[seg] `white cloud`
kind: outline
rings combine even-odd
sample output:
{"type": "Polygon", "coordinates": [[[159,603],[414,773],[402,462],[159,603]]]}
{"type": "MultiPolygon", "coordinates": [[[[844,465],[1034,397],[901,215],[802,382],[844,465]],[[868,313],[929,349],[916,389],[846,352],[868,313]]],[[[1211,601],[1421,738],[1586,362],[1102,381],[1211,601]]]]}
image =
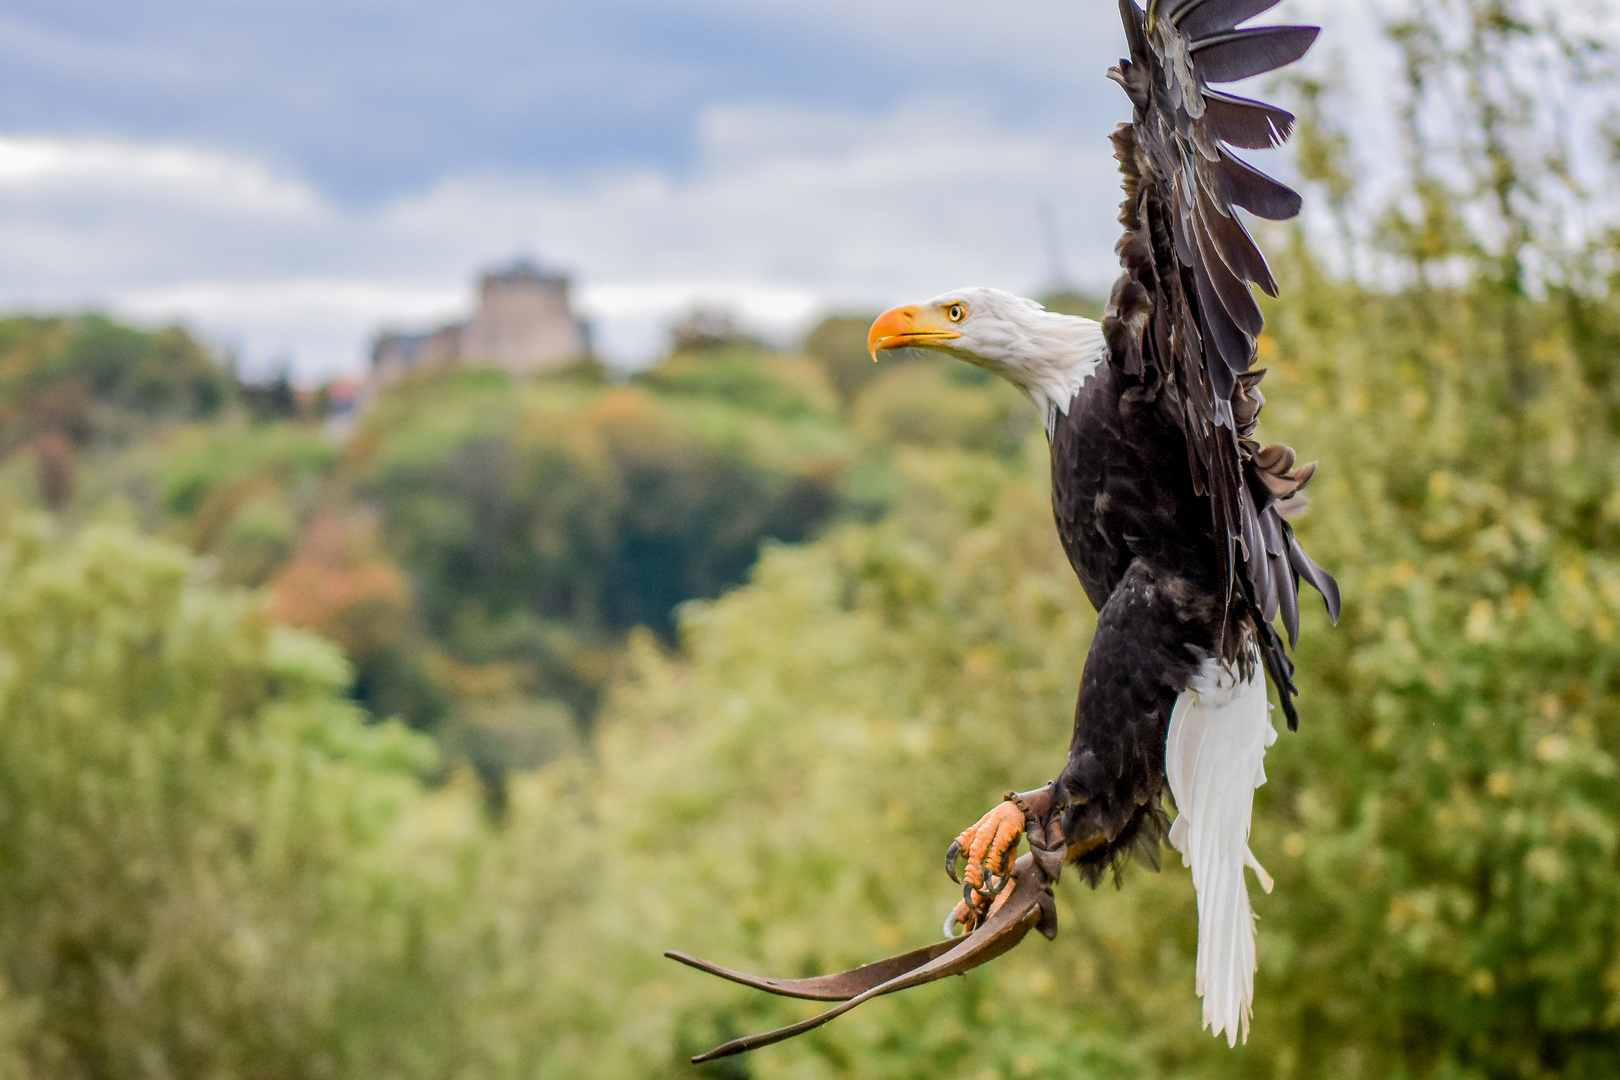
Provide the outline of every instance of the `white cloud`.
{"type": "Polygon", "coordinates": [[[304,379],[318,379],[358,368],[364,336],[376,328],[427,325],[456,319],[470,301],[469,289],[354,279],[284,279],[253,282],[202,281],[154,288],[136,288],[119,294],[113,304],[121,313],[150,322],[183,321],[200,329],[215,347],[237,359],[248,378],[265,378],[285,363],[294,363],[304,379]]]}
{"type": "Polygon", "coordinates": [[[305,183],[276,174],[259,162],[220,153],[177,146],[154,146],[119,141],[0,136],[0,191],[8,198],[45,196],[58,203],[82,194],[97,198],[110,189],[117,189],[127,198],[143,197],[254,215],[298,217],[318,211],[320,199],[305,183]]]}
{"type": "Polygon", "coordinates": [[[1035,209],[1041,199],[1061,205],[1066,249],[1089,254],[1075,268],[1098,285],[1109,275],[1116,185],[1106,143],[1082,145],[1065,129],[1008,131],[960,102],[917,101],[877,117],[759,105],[715,107],[702,117],[697,163],[684,175],[643,168],[579,179],[501,175],[455,177],[376,208],[347,209],[261,162],[201,149],[65,139],[0,138],[0,303],[46,307],[95,303],[148,320],[180,318],[240,353],[250,369],[291,357],[305,378],[358,368],[370,333],[380,324],[431,323],[470,303],[470,280],[478,267],[529,251],[577,275],[581,304],[610,357],[626,364],[645,362],[662,344],[662,328],[697,301],[728,305],[759,331],[785,338],[825,306],[883,305],[973,280],[1026,290],[1040,285],[1044,267],[1035,209]]]}

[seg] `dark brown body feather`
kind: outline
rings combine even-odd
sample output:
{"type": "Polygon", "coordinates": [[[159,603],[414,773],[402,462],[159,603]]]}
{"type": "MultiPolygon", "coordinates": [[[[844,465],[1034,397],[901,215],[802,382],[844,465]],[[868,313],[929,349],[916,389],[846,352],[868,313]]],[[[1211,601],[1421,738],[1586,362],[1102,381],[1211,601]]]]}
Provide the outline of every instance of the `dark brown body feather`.
{"type": "Polygon", "coordinates": [[[1164,747],[1171,710],[1205,657],[1248,667],[1256,645],[1292,728],[1297,726],[1291,663],[1272,621],[1280,615],[1291,642],[1298,637],[1297,590],[1301,576],[1322,592],[1336,620],[1338,588],[1305,554],[1277,507],[1309,481],[1315,466],[1296,467],[1287,447],[1262,447],[1251,439],[1261,405],[1260,372],[1249,370],[1262,320],[1248,283],[1275,294],[1276,284],[1233,207],[1281,219],[1298,211],[1298,195],[1234,158],[1220,142],[1252,146],[1285,139],[1293,117],[1275,107],[1209,91],[1206,80],[1242,77],[1289,63],[1307,49],[1316,31],[1292,27],[1234,32],[1236,23],[1272,6],[1264,0],[1166,0],[1151,38],[1133,0],[1120,0],[1132,57],[1110,73],[1135,104],[1135,119],[1113,135],[1126,189],[1119,252],[1124,269],[1103,322],[1108,358],[1051,428],[1053,506],[1060,538],[1100,620],[1082,679],[1069,761],[1058,781],[1064,837],[1093,880],[1133,850],[1155,864],[1165,822],[1158,800],[1165,786],[1164,747]],[[1177,61],[1176,34],[1190,61],[1177,61]]]}

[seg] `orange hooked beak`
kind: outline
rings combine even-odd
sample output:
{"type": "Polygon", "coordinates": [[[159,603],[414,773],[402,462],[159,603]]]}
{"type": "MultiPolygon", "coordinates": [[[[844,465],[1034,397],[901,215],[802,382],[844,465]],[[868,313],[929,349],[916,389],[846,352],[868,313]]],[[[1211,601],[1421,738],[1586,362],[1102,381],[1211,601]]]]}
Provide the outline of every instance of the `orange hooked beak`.
{"type": "Polygon", "coordinates": [[[916,304],[892,309],[879,316],[870,329],[868,341],[869,352],[876,362],[878,350],[885,350],[928,345],[961,337],[960,332],[950,328],[939,313],[927,311],[916,304]]]}

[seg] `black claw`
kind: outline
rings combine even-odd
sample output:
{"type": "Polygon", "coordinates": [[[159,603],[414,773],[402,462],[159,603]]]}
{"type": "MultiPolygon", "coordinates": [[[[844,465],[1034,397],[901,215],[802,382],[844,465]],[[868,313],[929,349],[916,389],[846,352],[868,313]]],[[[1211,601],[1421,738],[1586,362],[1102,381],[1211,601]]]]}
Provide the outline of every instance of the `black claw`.
{"type": "Polygon", "coordinates": [[[999,877],[992,872],[986,871],[985,877],[988,887],[969,884],[964,886],[964,900],[968,899],[968,893],[971,892],[985,898],[993,898],[999,894],[1011,880],[1011,875],[1001,876],[999,877]]]}
{"type": "Polygon", "coordinates": [[[960,840],[952,842],[947,851],[946,858],[946,867],[948,875],[954,883],[961,883],[956,874],[955,865],[961,851],[960,840]]]}

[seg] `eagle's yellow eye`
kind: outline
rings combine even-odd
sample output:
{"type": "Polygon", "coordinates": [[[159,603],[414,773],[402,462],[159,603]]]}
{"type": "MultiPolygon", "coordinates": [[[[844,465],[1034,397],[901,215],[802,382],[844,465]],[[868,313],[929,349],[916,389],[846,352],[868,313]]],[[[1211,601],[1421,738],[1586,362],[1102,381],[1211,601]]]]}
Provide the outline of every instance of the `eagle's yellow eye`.
{"type": "Polygon", "coordinates": [[[959,323],[963,321],[967,315],[967,311],[964,305],[960,303],[953,303],[947,309],[947,315],[950,321],[954,323],[959,323]]]}

